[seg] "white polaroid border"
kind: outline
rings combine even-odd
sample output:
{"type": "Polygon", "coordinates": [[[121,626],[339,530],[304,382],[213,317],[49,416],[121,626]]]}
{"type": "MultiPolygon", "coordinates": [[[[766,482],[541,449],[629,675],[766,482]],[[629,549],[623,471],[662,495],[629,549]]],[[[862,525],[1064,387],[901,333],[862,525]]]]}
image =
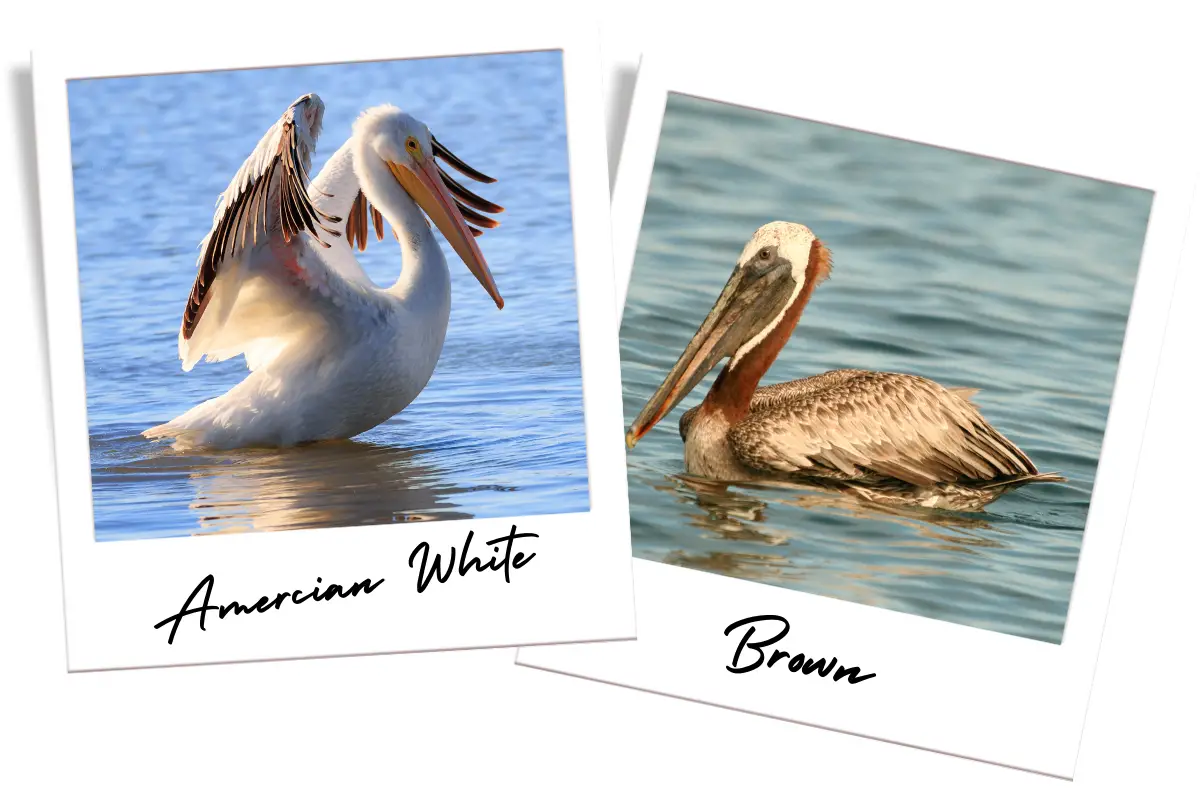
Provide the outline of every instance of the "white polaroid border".
{"type": "MultiPolygon", "coordinates": [[[[950,99],[895,92],[896,80],[880,80],[877,66],[834,65],[814,53],[807,61],[810,80],[800,80],[800,63],[773,70],[759,59],[642,58],[613,198],[614,254],[621,305],[630,278],[668,94],[679,93],[1152,189],[1155,196],[1063,639],[1058,645],[635,558],[638,639],[628,643],[521,648],[516,661],[520,664],[1066,778],[1073,773],[1152,390],[1195,180],[1195,161],[1182,147],[1154,147],[1129,139],[1133,125],[1109,130],[1095,126],[1095,118],[1051,99],[999,98],[986,119],[950,99]],[[790,622],[790,634],[774,646],[815,659],[837,657],[840,666],[857,666],[877,677],[855,684],[787,671],[785,663],[740,674],[727,670],[746,625],[725,636],[726,627],[747,617],[778,614],[790,622]]],[[[776,623],[762,622],[756,641],[780,629],[776,623]]],[[[752,663],[755,653],[746,650],[739,664],[752,663]]]]}
{"type": "Polygon", "coordinates": [[[586,26],[524,20],[429,30],[399,46],[389,37],[323,40],[298,57],[294,46],[267,37],[246,48],[140,51],[117,48],[34,54],[33,66],[63,574],[69,671],[622,639],[635,634],[622,423],[611,253],[599,31],[586,26]],[[563,60],[590,499],[590,513],[373,526],[97,543],[94,532],[66,81],[81,78],[561,49],[563,60]],[[506,582],[503,572],[472,573],[416,592],[416,571],[408,563],[415,545],[424,540],[435,554],[462,548],[467,532],[474,531],[473,553],[487,560],[493,551],[483,542],[507,534],[513,525],[540,538],[520,540],[516,549],[537,555],[506,582]],[[278,610],[225,617],[210,612],[202,633],[193,614],[184,621],[172,645],[154,624],[180,611],[192,589],[208,574],[214,574],[213,603],[252,603],[297,589],[300,598],[316,586],[385,579],[374,591],[328,602],[285,603],[278,610]]]}

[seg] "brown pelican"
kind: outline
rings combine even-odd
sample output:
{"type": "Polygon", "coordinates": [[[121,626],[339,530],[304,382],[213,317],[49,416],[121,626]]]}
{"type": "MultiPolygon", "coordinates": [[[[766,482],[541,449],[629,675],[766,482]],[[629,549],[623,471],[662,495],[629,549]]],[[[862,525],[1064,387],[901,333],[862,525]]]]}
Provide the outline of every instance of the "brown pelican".
{"type": "Polygon", "coordinates": [[[672,369],[629,428],[625,439],[629,449],[667,414],[724,358],[730,358],[700,405],[685,412],[679,423],[687,473],[722,481],[802,480],[851,487],[871,500],[960,509],[980,509],[1002,493],[1029,482],[1064,480],[1057,475],[1041,473],[1020,449],[992,427],[970,401],[973,389],[947,388],[921,376],[844,369],[759,389],[759,381],[787,342],[816,286],[829,275],[831,253],[806,225],[774,221],[761,227],[746,245],[731,276],[709,314],[672,369]]]}

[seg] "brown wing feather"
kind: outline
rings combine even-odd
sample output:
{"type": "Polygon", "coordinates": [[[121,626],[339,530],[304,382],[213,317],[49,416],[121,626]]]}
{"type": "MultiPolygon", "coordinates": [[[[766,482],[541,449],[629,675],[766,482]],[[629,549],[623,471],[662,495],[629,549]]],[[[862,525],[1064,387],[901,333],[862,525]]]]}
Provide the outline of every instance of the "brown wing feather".
{"type": "Polygon", "coordinates": [[[969,480],[991,480],[1012,476],[1037,475],[1037,469],[1021,450],[992,427],[960,391],[950,390],[919,376],[851,370],[841,370],[798,381],[766,387],[755,394],[749,414],[731,429],[728,439],[736,457],[751,469],[858,479],[872,473],[919,485],[969,480]]]}
{"type": "MultiPolygon", "coordinates": [[[[351,248],[357,247],[361,251],[365,250],[368,242],[368,217],[377,217],[378,213],[368,202],[363,192],[359,189],[352,204],[346,220],[346,236],[351,248]]],[[[375,223],[377,236],[380,240],[383,236],[381,215],[375,223]]]]}
{"type": "Polygon", "coordinates": [[[438,141],[436,137],[431,137],[435,156],[444,160],[460,173],[477,181],[485,183],[493,183],[497,180],[478,171],[466,163],[438,141]]]}
{"type": "Polygon", "coordinates": [[[487,200],[465,188],[448,174],[439,163],[438,168],[439,175],[453,196],[464,203],[486,213],[499,213],[505,211],[504,207],[487,200]]]}
{"type": "Polygon", "coordinates": [[[338,237],[341,233],[325,226],[322,221],[339,222],[338,218],[325,214],[313,206],[305,189],[308,179],[298,148],[298,139],[292,109],[282,118],[277,147],[266,165],[257,175],[249,174],[249,162],[241,168],[248,173],[232,197],[223,197],[224,210],[204,243],[196,277],[183,313],[182,330],[184,339],[190,339],[211,299],[211,290],[223,263],[245,249],[248,239],[251,246],[257,244],[259,234],[267,236],[273,219],[277,219],[284,239],[288,242],[305,231],[324,247],[330,246],[320,238],[317,228],[338,237]]]}

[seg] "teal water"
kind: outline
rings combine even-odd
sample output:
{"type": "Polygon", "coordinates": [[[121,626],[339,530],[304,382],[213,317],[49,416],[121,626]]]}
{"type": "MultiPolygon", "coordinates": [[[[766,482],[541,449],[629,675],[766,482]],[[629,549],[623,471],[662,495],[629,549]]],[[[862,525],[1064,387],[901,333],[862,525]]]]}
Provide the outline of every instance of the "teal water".
{"type": "MultiPolygon", "coordinates": [[[[71,81],[69,97],[96,533],[101,540],[252,530],[342,526],[399,521],[572,512],[589,508],[561,53],[531,53],[71,81]],[[415,115],[461,157],[499,180],[482,194],[509,209],[480,243],[507,305],[500,312],[443,240],[453,279],[452,315],[441,360],[426,390],[403,413],[352,441],[293,449],[180,455],[138,433],[230,388],[246,374],[242,358],[182,371],[175,352],[179,319],[193,279],[199,243],[210,228],[216,198],[265,131],[295,98],[312,90],[322,97],[327,111],[311,174],[349,137],[352,120],[372,104],[393,103],[415,115]]],[[[384,243],[359,256],[374,281],[389,286],[401,270],[399,249],[384,243]]]]}
{"type": "Polygon", "coordinates": [[[1143,190],[673,94],[668,101],[621,329],[624,411],[628,425],[670,368],[722,289],[746,240],[764,222],[780,219],[806,223],[833,253],[833,276],[817,290],[790,342],[763,381],[768,384],[847,367],[922,374],[946,385],[979,387],[975,400],[989,420],[1028,454],[1042,471],[1061,472],[1070,482],[1026,487],[1003,496],[980,514],[884,509],[821,490],[711,486],[684,477],[678,416],[701,401],[716,371],[628,454],[631,514],[635,556],[1056,643],[1061,641],[1152,197],[1143,190]]]}

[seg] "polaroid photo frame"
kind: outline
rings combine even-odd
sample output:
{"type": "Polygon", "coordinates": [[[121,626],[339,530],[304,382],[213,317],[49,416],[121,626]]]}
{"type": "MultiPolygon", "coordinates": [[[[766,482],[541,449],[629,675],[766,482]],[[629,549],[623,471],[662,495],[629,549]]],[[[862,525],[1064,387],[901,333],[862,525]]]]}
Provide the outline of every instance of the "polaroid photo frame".
{"type": "MultiPolygon", "coordinates": [[[[524,22],[460,27],[398,45],[386,39],[326,43],[299,54],[280,40],[264,40],[231,56],[201,49],[139,50],[120,48],[89,52],[36,52],[33,61],[65,608],[69,671],[507,646],[525,643],[625,639],[634,635],[625,471],[620,440],[619,365],[614,308],[599,34],[584,26],[524,22]],[[242,532],[227,535],[181,536],[98,542],[95,522],[76,223],[68,87],[72,81],[245,69],[247,82],[262,68],[464,58],[553,51],[561,55],[562,108],[554,116],[566,126],[566,156],[553,190],[569,200],[578,343],[583,420],[577,424],[586,448],[587,491],[560,514],[549,503],[536,515],[480,510],[469,518],[242,532]]],[[[326,95],[326,128],[313,160],[312,175],[351,131],[328,129],[329,113],[339,98],[326,95]]],[[[217,138],[223,129],[212,107],[187,110],[217,138]]],[[[509,300],[502,314],[538,303],[536,290],[509,300]]],[[[182,242],[194,273],[196,248],[206,229],[182,242]]],[[[524,266],[515,262],[491,265],[498,281],[524,266]]],[[[184,276],[170,317],[182,312],[190,277],[184,276]]],[[[276,120],[285,107],[263,109],[261,131],[276,120]]],[[[195,198],[209,215],[216,195],[195,198]]],[[[513,414],[512,425],[537,425],[539,421],[513,414]]],[[[374,95],[404,108],[405,96],[374,95]]],[[[248,155],[254,141],[238,147],[237,164],[248,155]]],[[[168,348],[154,355],[180,366],[168,348]]],[[[473,278],[450,257],[449,269],[473,278]]],[[[471,404],[463,402],[463,419],[471,420],[471,404]]],[[[388,255],[399,272],[400,254],[388,255]]]]}
{"type": "MultiPolygon", "coordinates": [[[[1127,129],[1103,134],[1035,99],[1039,124],[1001,103],[986,120],[950,103],[923,97],[914,105],[869,66],[821,69],[799,82],[791,68],[774,72],[767,61],[726,58],[710,61],[646,56],[640,66],[614,190],[614,254],[621,305],[632,274],[669,98],[678,95],[791,117],[1149,190],[1153,198],[1098,468],[1061,642],[1053,643],[635,557],[638,639],[628,643],[521,648],[518,664],[1065,778],[1073,773],[1173,289],[1193,197],[1196,159],[1181,148],[1156,148],[1133,140],[1127,129]],[[771,640],[761,655],[738,644],[771,640]]],[[[728,252],[730,268],[743,244],[743,237],[728,252]]],[[[718,156],[689,141],[687,152],[718,156]]],[[[627,426],[638,408],[626,408],[627,426]]],[[[663,423],[674,436],[674,418],[663,423]]],[[[743,146],[729,135],[729,148],[743,146]]]]}

